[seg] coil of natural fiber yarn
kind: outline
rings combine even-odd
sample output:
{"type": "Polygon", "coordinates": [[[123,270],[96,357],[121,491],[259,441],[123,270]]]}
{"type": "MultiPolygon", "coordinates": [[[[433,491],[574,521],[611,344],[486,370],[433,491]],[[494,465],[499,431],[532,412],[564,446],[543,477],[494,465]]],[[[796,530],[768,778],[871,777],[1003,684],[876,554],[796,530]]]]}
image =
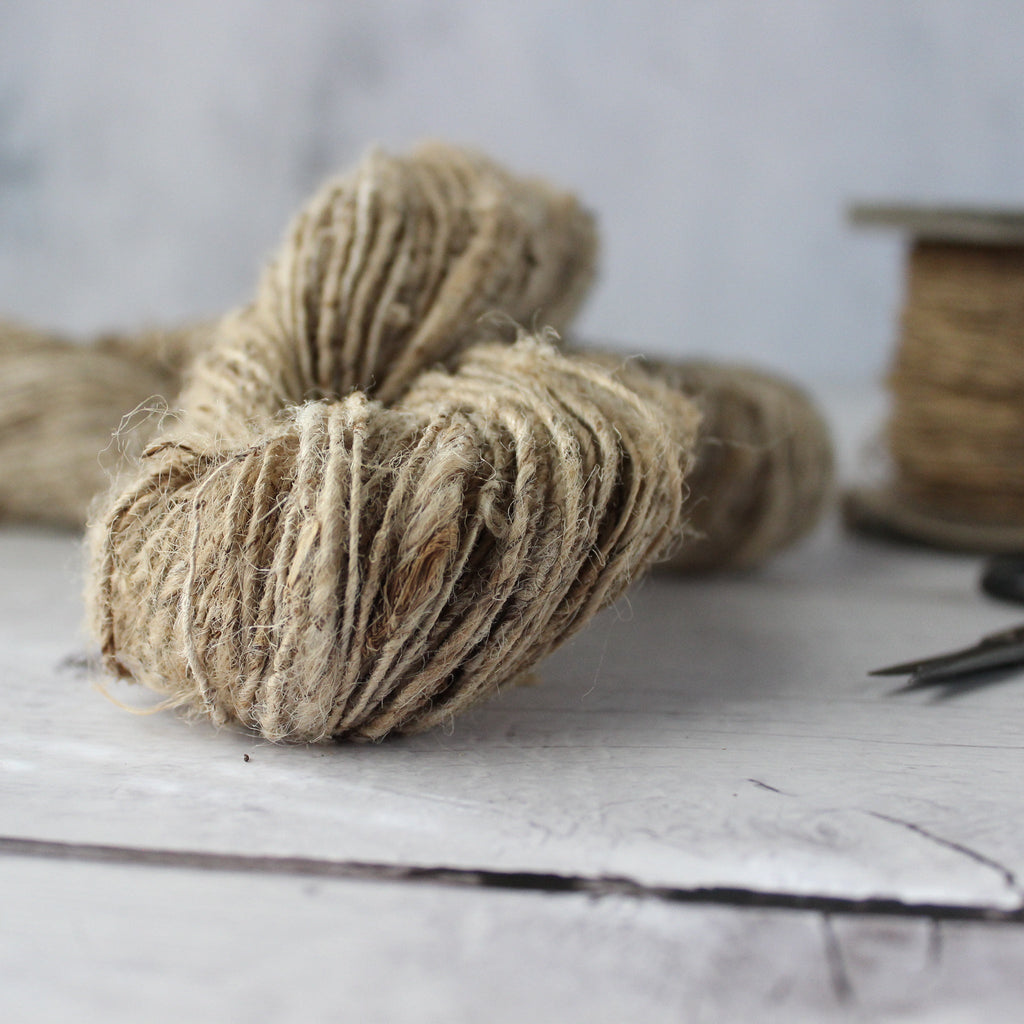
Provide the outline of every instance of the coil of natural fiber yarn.
{"type": "MultiPolygon", "coordinates": [[[[514,328],[537,317],[564,329],[592,278],[597,235],[577,201],[539,181],[517,178],[479,155],[432,144],[403,159],[372,152],[352,173],[325,186],[298,215],[249,306],[201,328],[112,339],[79,350],[42,338],[37,350],[51,380],[103,375],[81,361],[115,359],[131,364],[113,398],[81,388],[78,399],[104,408],[74,437],[50,427],[54,466],[88,460],[110,428],[111,408],[166,407],[140,458],[132,457],[154,425],[135,417],[123,433],[121,479],[92,523],[91,620],[108,668],[218,722],[238,721],[274,740],[370,739],[427,728],[529,673],[533,666],[672,548],[680,569],[750,564],[789,544],[815,525],[828,489],[831,459],[824,422],[808,398],[785,382],[756,372],[704,364],[676,367],[556,350],[557,335],[514,328]]],[[[32,516],[32,498],[52,508],[53,481],[40,480],[4,512],[32,516]]],[[[86,499],[80,496],[53,518],[75,521],[86,499]]],[[[42,369],[22,392],[41,398],[42,369]]]]}
{"type": "Polygon", "coordinates": [[[854,492],[847,503],[848,516],[855,525],[877,528],[945,547],[985,551],[1019,551],[1024,545],[1024,356],[1020,347],[1024,331],[1024,216],[996,215],[975,210],[916,211],[897,208],[882,222],[910,228],[916,235],[909,251],[899,341],[887,383],[893,400],[885,435],[893,478],[884,488],[854,492]]]}
{"type": "Polygon", "coordinates": [[[341,735],[368,738],[429,727],[521,675],[636,577],[679,533],[682,481],[697,415],[683,398],[653,384],[654,402],[583,361],[569,359],[536,340],[494,345],[481,344],[481,314],[494,309],[522,319],[535,307],[570,312],[592,268],[593,228],[576,203],[539,185],[519,182],[480,158],[433,147],[403,161],[374,153],[354,174],[320,192],[299,216],[251,306],[223,320],[208,351],[198,357],[180,401],[181,422],[148,447],[139,476],[106,508],[90,532],[95,553],[94,624],[107,665],[221,721],[238,720],[274,740],[320,740],[341,735]]]}
{"type": "MultiPolygon", "coordinates": [[[[163,440],[147,452],[148,471],[121,496],[92,532],[97,550],[96,627],[109,665],[178,701],[200,707],[218,721],[239,720],[272,739],[316,740],[345,735],[368,738],[429,727],[520,676],[630,583],[675,538],[679,525],[684,451],[663,421],[673,404],[668,389],[654,405],[584,362],[569,360],[537,341],[470,348],[453,371],[426,373],[390,408],[356,392],[339,402],[308,402],[245,444],[199,444],[194,436],[163,440]]],[[[697,417],[679,398],[676,423],[697,417]]]]}

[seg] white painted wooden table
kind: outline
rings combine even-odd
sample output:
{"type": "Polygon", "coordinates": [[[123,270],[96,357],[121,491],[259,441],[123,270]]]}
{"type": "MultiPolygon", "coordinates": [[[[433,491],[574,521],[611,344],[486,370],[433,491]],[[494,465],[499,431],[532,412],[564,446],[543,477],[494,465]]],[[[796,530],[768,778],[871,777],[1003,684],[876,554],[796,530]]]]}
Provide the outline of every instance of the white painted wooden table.
{"type": "MultiPolygon", "coordinates": [[[[274,747],[235,730],[186,723],[173,713],[131,714],[114,701],[151,708],[147,692],[108,682],[107,699],[90,681],[80,629],[78,540],[21,527],[0,534],[0,1021],[193,1021],[1018,1021],[1024,1010],[1024,677],[960,693],[902,693],[865,672],[881,663],[953,646],[1024,617],[978,596],[976,561],[850,539],[832,521],[810,542],[754,575],[696,580],[656,576],[542,666],[543,686],[512,691],[457,721],[453,730],[372,746],[274,747]]],[[[838,406],[848,438],[865,422],[838,406]]]]}

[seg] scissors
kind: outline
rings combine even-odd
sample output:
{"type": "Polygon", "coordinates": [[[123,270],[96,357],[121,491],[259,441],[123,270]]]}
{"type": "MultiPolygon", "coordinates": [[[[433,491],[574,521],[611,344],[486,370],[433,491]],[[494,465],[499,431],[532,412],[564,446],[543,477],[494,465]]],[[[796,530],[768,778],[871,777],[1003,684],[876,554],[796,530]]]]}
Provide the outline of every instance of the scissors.
{"type": "MultiPolygon", "coordinates": [[[[973,645],[940,655],[900,663],[871,671],[872,676],[908,675],[905,690],[953,681],[963,681],[982,672],[1024,665],[1024,624],[986,635],[973,645]]],[[[991,558],[985,564],[980,582],[981,589],[989,595],[998,599],[1024,605],[1024,555],[999,555],[991,558]]]]}

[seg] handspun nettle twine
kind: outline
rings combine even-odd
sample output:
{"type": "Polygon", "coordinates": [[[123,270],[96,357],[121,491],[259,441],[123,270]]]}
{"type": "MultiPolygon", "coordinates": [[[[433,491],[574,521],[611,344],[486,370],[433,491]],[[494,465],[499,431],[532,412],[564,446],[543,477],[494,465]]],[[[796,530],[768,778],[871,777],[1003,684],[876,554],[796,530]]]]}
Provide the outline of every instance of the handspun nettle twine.
{"type": "Polygon", "coordinates": [[[831,483],[831,452],[823,420],[805,395],[789,384],[751,370],[705,363],[662,364],[564,348],[560,341],[593,276],[596,246],[594,223],[574,198],[540,181],[515,177],[480,155],[432,143],[403,158],[372,151],[350,174],[327,183],[301,210],[248,305],[202,327],[101,339],[91,346],[71,345],[22,328],[0,328],[0,510],[6,517],[80,523],[91,505],[89,615],[105,667],[219,723],[237,721],[273,740],[372,739],[431,727],[518,679],[660,559],[683,570],[752,565],[806,533],[819,517],[831,483]],[[164,413],[126,418],[113,449],[108,437],[122,415],[141,406],[164,413]],[[539,319],[552,330],[522,331],[539,319]]]}

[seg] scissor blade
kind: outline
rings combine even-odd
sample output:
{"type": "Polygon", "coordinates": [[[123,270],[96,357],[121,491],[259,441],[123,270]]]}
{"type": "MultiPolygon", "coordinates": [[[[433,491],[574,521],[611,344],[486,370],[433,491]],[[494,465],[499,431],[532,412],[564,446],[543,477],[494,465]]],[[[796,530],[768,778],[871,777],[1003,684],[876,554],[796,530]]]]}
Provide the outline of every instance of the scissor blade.
{"type": "Polygon", "coordinates": [[[1024,624],[987,635],[973,645],[940,655],[900,663],[871,671],[871,676],[888,676],[909,674],[913,677],[910,682],[951,678],[976,671],[1024,662],[1024,624]]]}
{"type": "Polygon", "coordinates": [[[943,661],[955,655],[947,654],[924,659],[917,659],[880,668],[869,671],[868,675],[875,677],[905,675],[917,672],[929,665],[943,661]]]}
{"type": "Polygon", "coordinates": [[[920,668],[911,673],[908,679],[908,686],[926,685],[959,678],[1000,668],[1010,667],[1016,665],[1024,665],[1024,643],[984,646],[979,645],[973,650],[965,650],[955,657],[949,657],[945,661],[920,668]]]}

